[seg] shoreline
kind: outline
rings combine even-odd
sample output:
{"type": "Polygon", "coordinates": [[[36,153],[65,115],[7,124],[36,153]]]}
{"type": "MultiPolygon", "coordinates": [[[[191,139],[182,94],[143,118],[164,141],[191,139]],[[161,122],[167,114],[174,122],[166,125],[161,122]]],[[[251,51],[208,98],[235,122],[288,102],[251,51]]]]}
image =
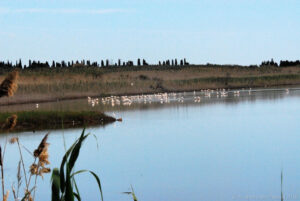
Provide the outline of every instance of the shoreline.
{"type": "MultiPolygon", "coordinates": [[[[83,95],[80,96],[74,96],[58,98],[53,98],[37,100],[32,100],[15,102],[5,103],[0,103],[0,107],[4,106],[21,105],[32,104],[49,103],[63,101],[64,101],[85,99],[89,96],[83,95]]],[[[159,93],[174,93],[191,92],[195,91],[208,90],[206,89],[198,89],[194,90],[167,90],[154,93],[149,92],[143,93],[120,93],[112,94],[92,95],[88,97],[94,98],[103,98],[113,96],[126,96],[145,95],[149,95],[159,93]]],[[[278,85],[264,86],[250,87],[252,90],[259,89],[265,89],[278,88],[287,86],[291,86],[291,87],[300,85],[300,83],[295,83],[297,84],[284,84],[278,85]]],[[[245,86],[240,86],[242,87],[235,87],[223,88],[226,90],[232,90],[245,89],[250,88],[245,86]]],[[[208,88],[211,90],[220,89],[218,88],[208,88]]]]}

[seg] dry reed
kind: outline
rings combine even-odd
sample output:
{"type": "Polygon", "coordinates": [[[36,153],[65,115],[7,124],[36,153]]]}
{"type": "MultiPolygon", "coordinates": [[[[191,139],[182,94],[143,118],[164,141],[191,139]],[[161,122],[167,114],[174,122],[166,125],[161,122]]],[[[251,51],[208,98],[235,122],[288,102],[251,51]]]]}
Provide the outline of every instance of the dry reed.
{"type": "Polygon", "coordinates": [[[16,91],[18,87],[17,82],[19,76],[18,71],[14,71],[10,73],[9,73],[2,83],[1,82],[0,89],[0,97],[6,96],[11,97],[9,96],[13,96],[16,91]]]}
{"type": "MultiPolygon", "coordinates": [[[[1,172],[1,176],[2,190],[3,201],[4,201],[6,196],[4,192],[5,191],[4,188],[4,174],[3,161],[2,148],[0,145],[0,160],[1,172]]],[[[6,199],[7,201],[7,198],[6,199]]]]}
{"type": "Polygon", "coordinates": [[[3,162],[2,153],[2,147],[0,145],[0,166],[3,166],[3,162]]]}
{"type": "Polygon", "coordinates": [[[29,179],[29,183],[32,175],[35,175],[35,181],[33,195],[34,196],[30,199],[33,199],[34,201],[36,190],[37,177],[40,176],[43,178],[43,174],[45,173],[49,173],[51,172],[50,168],[46,168],[45,165],[50,163],[48,159],[49,158],[48,149],[49,143],[47,143],[47,141],[49,133],[47,133],[42,140],[36,150],[34,150],[33,154],[35,158],[35,162],[30,166],[30,170],[31,174],[29,179]],[[36,162],[36,159],[38,159],[38,163],[34,163],[36,162]]]}
{"type": "Polygon", "coordinates": [[[47,151],[47,149],[49,144],[47,142],[48,135],[49,133],[45,135],[38,147],[34,152],[34,156],[37,157],[38,157],[43,153],[41,152],[47,151]]]}
{"type": "MultiPolygon", "coordinates": [[[[20,142],[18,137],[13,137],[8,141],[12,144],[17,143],[19,151],[20,156],[20,160],[18,166],[17,178],[18,182],[17,191],[15,189],[13,185],[12,186],[13,195],[16,201],[17,200],[19,199],[18,196],[22,181],[21,171],[21,167],[24,171],[25,183],[26,186],[24,196],[22,200],[27,201],[33,201],[35,196],[36,189],[37,177],[40,176],[43,178],[43,174],[50,173],[51,169],[44,166],[50,163],[48,159],[49,158],[48,149],[49,143],[47,143],[48,135],[47,133],[38,145],[37,149],[35,149],[33,153],[34,161],[30,167],[29,168],[30,175],[29,178],[26,175],[25,165],[24,163],[22,151],[20,142]],[[35,180],[34,185],[30,191],[31,184],[30,182],[32,176],[35,176],[35,180]]],[[[3,192],[3,197],[5,196],[3,192]]],[[[1,149],[0,147],[0,151],[1,153],[1,149]]]]}
{"type": "Polygon", "coordinates": [[[21,161],[19,161],[17,171],[17,176],[16,174],[18,183],[17,188],[17,192],[14,191],[14,187],[12,185],[13,194],[15,198],[16,201],[16,199],[19,195],[19,190],[21,186],[22,182],[21,169],[21,161]]]}
{"type": "MultiPolygon", "coordinates": [[[[18,165],[18,174],[17,172],[18,187],[17,194],[13,185],[12,186],[13,195],[15,200],[19,200],[18,195],[19,189],[21,186],[21,164],[22,164],[24,172],[25,180],[26,184],[25,195],[23,199],[21,200],[25,200],[32,201],[31,191],[29,191],[29,182],[27,182],[26,172],[25,168],[21,149],[19,141],[20,140],[17,137],[11,138],[10,143],[13,144],[17,142],[20,155],[20,161],[18,165]]],[[[18,87],[17,82],[19,75],[17,71],[16,71],[9,73],[2,83],[0,85],[0,98],[6,96],[10,97],[13,96],[16,91],[18,87]]],[[[2,154],[2,149],[0,145],[0,159],[1,173],[2,195],[3,201],[7,201],[9,196],[9,191],[7,190],[5,194],[4,175],[4,170],[3,165],[5,149],[6,149],[6,143],[4,149],[4,150],[2,154]]],[[[17,123],[17,115],[13,115],[9,117],[8,117],[5,122],[2,126],[1,128],[6,130],[8,131],[12,131],[15,127],[17,123]]],[[[43,174],[44,173],[48,172],[48,170],[43,170],[43,174]]],[[[45,148],[42,147],[42,152],[45,148]]],[[[44,145],[45,143],[46,142],[42,143],[44,145]]]]}
{"type": "Polygon", "coordinates": [[[17,142],[18,140],[18,138],[16,137],[12,137],[14,138],[11,138],[9,142],[11,143],[9,144],[13,144],[17,142]]]}
{"type": "Polygon", "coordinates": [[[15,190],[14,186],[12,184],[12,190],[15,201],[16,199],[17,201],[18,197],[15,190]]]}
{"type": "Polygon", "coordinates": [[[2,127],[2,129],[9,131],[12,131],[15,127],[17,123],[17,114],[16,116],[15,114],[11,116],[6,119],[6,121],[2,127]]]}
{"type": "Polygon", "coordinates": [[[36,164],[32,164],[30,167],[30,171],[32,175],[38,175],[38,165],[36,164]]]}
{"type": "Polygon", "coordinates": [[[3,198],[3,201],[7,201],[8,200],[9,192],[7,189],[6,193],[3,198]]]}

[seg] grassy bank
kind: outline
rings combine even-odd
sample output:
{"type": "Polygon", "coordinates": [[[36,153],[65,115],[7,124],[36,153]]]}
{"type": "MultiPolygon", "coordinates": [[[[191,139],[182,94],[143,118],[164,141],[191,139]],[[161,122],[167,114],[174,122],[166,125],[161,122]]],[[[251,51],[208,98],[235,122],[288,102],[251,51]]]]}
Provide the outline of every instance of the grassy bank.
{"type": "MultiPolygon", "coordinates": [[[[23,111],[25,112],[9,113],[0,113],[0,125],[5,125],[6,119],[14,114],[17,116],[17,122],[15,128],[14,126],[14,131],[31,131],[49,129],[74,128],[86,126],[90,126],[103,125],[114,122],[116,119],[99,112],[88,111],[80,112],[44,111],[23,111]]],[[[1,132],[6,132],[7,130],[2,127],[1,132]]]]}
{"type": "MultiPolygon", "coordinates": [[[[52,101],[59,99],[65,99],[80,98],[90,96],[97,96],[129,94],[154,93],[172,91],[188,91],[205,89],[226,88],[267,87],[285,85],[293,85],[300,84],[300,66],[288,67],[281,67],[267,66],[257,67],[205,65],[191,65],[189,66],[178,66],[174,67],[167,66],[121,67],[100,68],[96,67],[82,67],[47,69],[30,69],[20,71],[20,78],[18,84],[19,88],[14,97],[1,99],[0,104],[4,105],[9,104],[37,102],[52,101]]],[[[7,72],[3,72],[0,76],[0,82],[7,74],[7,72]]]]}

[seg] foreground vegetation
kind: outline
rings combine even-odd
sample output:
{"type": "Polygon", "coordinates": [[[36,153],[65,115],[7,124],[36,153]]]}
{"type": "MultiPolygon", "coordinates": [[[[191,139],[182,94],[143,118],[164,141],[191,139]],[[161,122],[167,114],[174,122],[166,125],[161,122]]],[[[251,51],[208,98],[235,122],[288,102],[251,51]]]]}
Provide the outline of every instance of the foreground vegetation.
{"type": "MultiPolygon", "coordinates": [[[[62,159],[60,168],[54,168],[52,171],[49,167],[50,164],[48,151],[49,143],[47,142],[49,133],[45,135],[35,150],[31,152],[21,143],[18,137],[14,137],[9,140],[9,142],[12,146],[16,145],[19,153],[19,160],[15,155],[17,172],[16,177],[17,181],[12,183],[10,190],[6,189],[8,180],[5,179],[5,153],[8,141],[5,142],[4,149],[0,145],[0,164],[2,195],[2,201],[8,201],[11,196],[13,200],[18,201],[18,200],[25,201],[34,201],[36,193],[38,189],[38,179],[43,179],[43,175],[52,172],[51,183],[51,190],[49,189],[51,193],[51,201],[72,201],[76,200],[80,201],[82,200],[75,176],[85,173],[89,173],[96,180],[95,185],[99,188],[100,198],[103,201],[103,195],[102,188],[99,176],[91,170],[79,170],[75,171],[75,165],[80,153],[83,143],[90,134],[85,134],[85,129],[83,129],[82,134],[66,152],[62,159]],[[32,157],[32,161],[24,161],[24,155],[29,153],[32,157]],[[31,163],[28,170],[25,163],[31,163]]],[[[138,201],[132,187],[131,188],[132,191],[123,193],[132,195],[133,201],[138,201]]]]}
{"type": "Polygon", "coordinates": [[[79,190],[76,183],[75,176],[82,173],[87,172],[91,174],[95,179],[97,183],[100,192],[101,200],[103,201],[103,196],[102,189],[99,177],[93,172],[89,170],[84,170],[74,171],[74,167],[76,162],[79,155],[82,144],[89,134],[85,134],[85,130],[84,129],[81,135],[78,140],[76,140],[74,144],[67,150],[62,160],[61,164],[60,169],[56,168],[53,170],[52,177],[52,201],[74,201],[75,198],[79,201],[82,199],[80,195],[79,190]]]}
{"type": "MultiPolygon", "coordinates": [[[[9,140],[10,144],[16,144],[19,155],[19,160],[15,155],[17,174],[16,176],[17,182],[11,184],[12,197],[10,194],[10,190],[6,189],[8,185],[5,185],[8,181],[5,176],[5,153],[8,142],[8,140],[5,141],[4,148],[0,145],[0,169],[1,175],[2,201],[8,201],[10,196],[16,201],[34,201],[37,189],[37,182],[38,178],[43,178],[43,175],[51,172],[51,169],[47,166],[50,164],[48,151],[49,143],[47,142],[49,133],[47,133],[41,141],[37,148],[32,152],[22,145],[18,137],[14,137],[9,140]],[[24,160],[24,150],[32,156],[33,162],[24,160]],[[25,166],[26,162],[31,164],[28,170],[25,166]]],[[[0,121],[1,129],[7,132],[23,129],[33,129],[33,130],[49,128],[53,129],[58,126],[63,128],[72,124],[72,126],[78,125],[82,126],[102,123],[108,123],[117,120],[101,113],[93,112],[72,112],[38,111],[40,112],[32,111],[33,112],[4,113],[0,113],[0,121]]],[[[62,160],[60,169],[56,168],[52,171],[51,188],[51,201],[67,201],[82,200],[76,183],[75,176],[88,171],[95,179],[99,188],[101,199],[103,201],[102,189],[99,177],[94,172],[87,170],[74,171],[74,167],[80,152],[83,141],[90,135],[85,133],[85,128],[80,136],[75,142],[66,152],[62,160]]],[[[18,72],[12,72],[4,79],[0,85],[0,98],[13,96],[18,87],[17,83],[18,77],[18,72]]],[[[133,191],[131,193],[135,201],[137,201],[136,197],[133,191]]]]}
{"type": "MultiPolygon", "coordinates": [[[[272,65],[260,66],[240,66],[218,65],[197,65],[175,66],[125,66],[105,67],[83,66],[59,68],[29,68],[21,70],[21,75],[19,79],[18,90],[14,97],[0,99],[0,104],[4,105],[22,103],[38,103],[48,101],[55,101],[59,99],[68,99],[81,98],[89,96],[104,96],[130,94],[154,93],[163,92],[190,91],[205,89],[228,88],[243,88],[266,87],[285,85],[295,85],[300,84],[300,66],[294,66],[280,67],[272,65]]],[[[2,70],[0,76],[0,80],[4,79],[10,69],[2,70]]]]}

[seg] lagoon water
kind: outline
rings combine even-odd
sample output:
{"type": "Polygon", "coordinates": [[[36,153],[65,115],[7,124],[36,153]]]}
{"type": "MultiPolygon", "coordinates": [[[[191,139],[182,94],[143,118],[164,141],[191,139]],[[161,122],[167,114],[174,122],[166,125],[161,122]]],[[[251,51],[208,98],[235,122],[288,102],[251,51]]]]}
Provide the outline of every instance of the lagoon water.
{"type": "MultiPolygon", "coordinates": [[[[239,95],[230,92],[227,97],[205,96],[199,92],[182,93],[176,97],[184,97],[184,102],[179,102],[175,99],[169,103],[154,102],[150,103],[134,103],[130,106],[105,106],[101,104],[91,107],[86,100],[79,100],[40,104],[39,109],[55,107],[80,109],[84,108],[105,110],[108,114],[123,118],[123,122],[117,122],[104,127],[88,128],[87,131],[95,135],[88,138],[81,151],[76,169],[89,169],[99,174],[102,184],[105,201],[111,201],[132,200],[130,196],[122,193],[129,190],[132,184],[139,201],[188,201],[275,200],[280,200],[280,175],[283,170],[283,193],[287,200],[300,200],[300,88],[290,88],[289,92],[283,89],[252,90],[250,94],[248,90],[240,91],[239,95]],[[195,96],[201,96],[201,102],[195,102],[195,96]]],[[[50,131],[49,142],[51,168],[58,167],[64,152],[64,141],[69,147],[81,133],[82,129],[71,129],[67,130],[50,131]]],[[[8,188],[12,182],[16,182],[16,168],[19,158],[17,146],[8,144],[4,163],[8,188]]],[[[77,177],[78,185],[84,200],[101,200],[96,183],[90,175],[85,174],[77,177]]],[[[46,131],[41,132],[0,135],[2,147],[6,138],[18,135],[22,144],[30,150],[35,150],[46,131]]],[[[50,175],[45,175],[44,180],[38,179],[37,200],[51,200],[50,191],[50,175]]],[[[24,155],[27,168],[33,159],[25,150],[24,155]]],[[[19,109],[16,105],[0,109],[14,110],[19,109]]],[[[21,106],[27,109],[35,109],[35,104],[21,106]]]]}

